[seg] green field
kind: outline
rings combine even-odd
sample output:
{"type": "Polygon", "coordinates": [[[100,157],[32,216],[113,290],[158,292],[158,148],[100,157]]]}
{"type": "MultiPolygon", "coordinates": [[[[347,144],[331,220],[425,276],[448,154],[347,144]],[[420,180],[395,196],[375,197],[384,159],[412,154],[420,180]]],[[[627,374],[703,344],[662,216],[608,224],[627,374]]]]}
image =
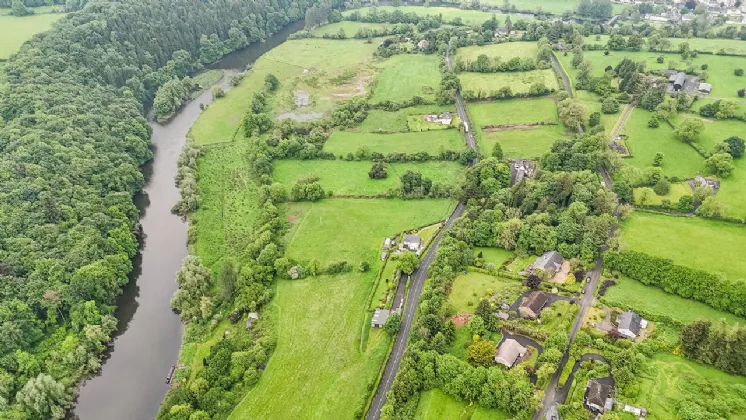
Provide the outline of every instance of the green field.
{"type": "MultiPolygon", "coordinates": [[[[663,200],[667,200],[673,204],[677,203],[682,196],[687,195],[693,195],[692,190],[686,182],[672,183],[671,188],[668,194],[660,196],[656,194],[650,195],[649,201],[645,205],[661,205],[663,200]]],[[[634,193],[635,203],[640,205],[640,188],[635,188],[634,193]]]]}
{"type": "Polygon", "coordinates": [[[372,103],[387,101],[399,102],[410,99],[414,96],[419,96],[429,99],[433,99],[440,82],[439,57],[435,55],[415,54],[400,54],[389,58],[376,66],[382,70],[374,81],[372,103]]]}
{"type": "Polygon", "coordinates": [[[22,44],[36,34],[44,32],[50,29],[55,22],[64,16],[64,14],[55,14],[47,13],[21,17],[0,15],[0,59],[6,59],[20,48],[22,44]]]}
{"type": "Polygon", "coordinates": [[[340,29],[342,29],[347,37],[352,38],[361,29],[382,30],[380,29],[391,28],[395,25],[383,23],[369,23],[354,21],[340,21],[315,28],[312,32],[316,36],[322,36],[326,34],[333,35],[337,35],[340,29]]]}
{"type": "Polygon", "coordinates": [[[293,203],[286,206],[284,212],[293,223],[288,239],[286,256],[301,261],[307,261],[315,257],[323,264],[333,261],[345,260],[356,265],[362,261],[372,262],[378,260],[381,244],[384,238],[408,229],[412,229],[432,224],[445,219],[451,212],[455,204],[450,200],[410,200],[406,201],[389,199],[327,199],[312,203],[293,203]]]}
{"type": "Polygon", "coordinates": [[[352,418],[359,404],[363,403],[369,394],[368,384],[374,382],[387,355],[389,336],[381,330],[372,330],[365,347],[361,349],[361,327],[368,321],[364,309],[375,274],[370,272],[323,277],[316,277],[292,281],[278,279],[276,295],[270,306],[277,328],[277,346],[259,382],[236,407],[229,419],[305,419],[352,418]]]}
{"type": "Polygon", "coordinates": [[[497,269],[514,254],[512,253],[514,252],[499,248],[476,247],[473,249],[475,257],[481,253],[484,260],[488,263],[493,263],[497,269]]]}
{"type": "Polygon", "coordinates": [[[399,176],[408,170],[419,172],[425,177],[430,178],[433,182],[455,187],[459,185],[465,171],[465,167],[455,162],[439,161],[416,163],[395,163],[387,164],[388,177],[384,179],[370,179],[368,173],[372,165],[371,161],[346,161],[308,160],[304,161],[292,160],[275,160],[273,176],[275,181],[288,185],[299,179],[310,175],[314,175],[320,178],[319,182],[326,191],[333,191],[335,195],[372,195],[385,193],[389,189],[400,187],[399,176]]]}
{"type": "Polygon", "coordinates": [[[420,132],[385,134],[363,133],[340,131],[335,131],[325,143],[324,151],[332,153],[338,156],[357,152],[361,147],[366,147],[372,152],[387,154],[393,152],[411,153],[426,152],[436,155],[441,147],[450,150],[462,150],[465,146],[464,136],[457,130],[438,130],[427,132],[420,132]]]}
{"type": "Polygon", "coordinates": [[[699,320],[707,320],[716,321],[724,318],[729,324],[738,323],[742,325],[746,324],[746,320],[726,312],[719,311],[705,304],[670,294],[657,287],[645,285],[638,281],[624,276],[615,279],[617,284],[609,288],[602,300],[605,304],[623,309],[631,309],[654,319],[660,319],[667,316],[684,325],[699,320]]]}
{"type": "Polygon", "coordinates": [[[581,101],[586,108],[587,116],[594,112],[599,112],[601,116],[601,124],[604,126],[606,135],[609,136],[613,133],[614,128],[624,109],[624,105],[620,106],[620,111],[615,114],[607,114],[601,113],[601,97],[595,93],[583,90],[575,92],[574,96],[581,101]]]}
{"type": "Polygon", "coordinates": [[[452,125],[457,125],[459,121],[455,109],[450,108],[437,105],[420,105],[399,109],[398,111],[370,110],[365,120],[356,129],[367,132],[396,132],[415,131],[419,128],[440,128],[437,123],[430,123],[424,122],[414,127],[410,127],[408,120],[414,117],[421,119],[424,114],[440,114],[447,111],[452,113],[454,118],[452,125]]]}
{"type": "MultiPolygon", "coordinates": [[[[539,10],[557,15],[561,15],[564,11],[574,11],[581,0],[510,0],[510,6],[516,5],[514,6],[519,10],[526,10],[534,12],[539,10]]],[[[612,3],[612,13],[615,14],[621,13],[627,6],[622,4],[612,3]]],[[[485,4],[501,7],[505,4],[502,0],[487,0],[482,3],[485,4]]]]}
{"type": "Polygon", "coordinates": [[[742,258],[746,250],[746,226],[730,223],[699,218],[677,217],[639,212],[634,212],[623,224],[623,241],[630,249],[644,252],[660,257],[673,259],[673,263],[711,272],[722,273],[732,280],[746,277],[746,259],[742,258]]]}
{"type": "Polygon", "coordinates": [[[692,177],[704,170],[704,159],[690,146],[675,138],[673,131],[668,125],[663,123],[656,129],[648,128],[647,123],[653,114],[640,108],[634,108],[621,133],[628,135],[627,141],[632,157],[624,160],[627,164],[641,168],[651,167],[656,153],[662,152],[665,156],[661,167],[665,175],[686,178],[692,177]]]}
{"type": "Polygon", "coordinates": [[[491,60],[495,57],[500,57],[504,63],[514,57],[529,57],[534,58],[537,52],[537,42],[505,42],[503,43],[486,45],[482,46],[470,46],[459,48],[457,51],[456,56],[468,61],[476,61],[479,55],[487,55],[491,60]]]}
{"type": "Polygon", "coordinates": [[[567,138],[563,126],[542,126],[529,129],[515,129],[493,132],[481,133],[480,138],[480,147],[484,154],[489,154],[494,146],[495,142],[499,142],[502,148],[505,158],[509,159],[520,158],[533,158],[542,156],[544,153],[549,152],[553,143],[557,140],[567,138]]]}
{"type": "Polygon", "coordinates": [[[729,206],[729,215],[742,219],[746,219],[746,200],[743,195],[746,190],[746,160],[743,158],[734,160],[735,170],[730,177],[721,179],[720,189],[716,198],[729,206]]]}
{"type": "MultiPolygon", "coordinates": [[[[689,44],[691,50],[702,52],[708,52],[717,53],[720,49],[724,49],[727,54],[741,54],[746,55],[746,42],[738,39],[706,38],[697,38],[667,38],[671,43],[671,51],[678,51],[678,45],[684,42],[689,44]]],[[[595,40],[596,34],[585,38],[585,44],[592,45],[597,44],[606,45],[609,39],[609,35],[602,35],[600,40],[595,40]]]]}
{"type": "Polygon", "coordinates": [[[467,109],[471,121],[477,128],[494,125],[528,124],[547,123],[552,123],[559,124],[555,102],[550,98],[539,98],[537,99],[519,99],[499,101],[471,103],[467,104],[467,109]]]}
{"type": "Polygon", "coordinates": [[[414,419],[419,420],[507,420],[511,417],[503,412],[495,409],[489,409],[474,405],[454,399],[438,389],[422,392],[414,419]]]}
{"type": "MultiPolygon", "coordinates": [[[[389,6],[378,6],[377,9],[379,12],[384,11],[391,13],[394,11],[399,11],[406,14],[410,13],[414,13],[420,16],[430,15],[435,16],[442,16],[444,23],[450,22],[456,17],[461,17],[463,24],[469,24],[476,23],[480,24],[492,18],[492,13],[475,10],[462,10],[457,8],[445,7],[400,6],[398,7],[389,6]]],[[[365,7],[357,9],[362,16],[368,15],[371,7],[365,7]]],[[[496,14],[496,18],[501,25],[504,24],[506,15],[504,14],[496,14]]],[[[351,14],[353,10],[343,12],[344,16],[351,14]]],[[[515,16],[511,19],[515,20],[515,16]]]]}
{"type": "Polygon", "coordinates": [[[539,82],[543,83],[549,90],[558,90],[558,83],[554,71],[550,69],[544,70],[534,70],[525,72],[503,73],[485,73],[465,72],[458,75],[461,85],[463,91],[483,92],[489,94],[505,86],[509,86],[514,94],[521,93],[527,93],[532,84],[539,82]]]}
{"type": "Polygon", "coordinates": [[[378,46],[359,40],[347,40],[303,39],[287,41],[263,55],[255,63],[241,84],[227,92],[226,96],[208,107],[192,127],[191,132],[197,144],[206,144],[232,141],[244,115],[252,100],[252,94],[263,89],[266,75],[272,73],[280,80],[280,86],[277,93],[273,95],[270,101],[275,114],[293,109],[293,90],[301,89],[311,94],[312,106],[304,107],[302,112],[328,112],[337,101],[348,99],[350,94],[362,94],[355,87],[335,85],[329,81],[348,70],[360,75],[365,74],[367,70],[366,63],[378,46]],[[313,70],[304,73],[304,69],[313,70]],[[331,55],[335,60],[328,60],[331,55]]]}
{"type": "Polygon", "coordinates": [[[496,277],[491,275],[474,272],[468,274],[459,276],[454,280],[449,299],[456,313],[472,313],[481,299],[486,297],[490,297],[496,294],[515,295],[516,298],[522,291],[523,287],[521,283],[496,277]]]}

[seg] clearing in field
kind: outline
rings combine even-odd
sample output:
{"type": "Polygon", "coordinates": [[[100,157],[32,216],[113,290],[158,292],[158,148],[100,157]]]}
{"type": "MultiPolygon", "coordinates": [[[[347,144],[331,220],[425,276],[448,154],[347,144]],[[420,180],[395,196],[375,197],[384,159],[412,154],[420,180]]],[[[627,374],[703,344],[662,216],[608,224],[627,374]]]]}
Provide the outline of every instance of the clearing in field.
{"type": "Polygon", "coordinates": [[[415,420],[506,420],[510,418],[507,414],[499,410],[485,408],[457,400],[449,396],[439,389],[422,392],[415,416],[415,420]]]}
{"type": "Polygon", "coordinates": [[[665,175],[678,177],[682,179],[690,178],[704,170],[704,159],[690,146],[675,138],[673,131],[667,124],[661,124],[658,129],[649,128],[647,124],[653,114],[648,111],[635,107],[621,132],[628,136],[627,141],[632,157],[624,160],[627,164],[641,168],[651,167],[656,153],[660,152],[664,154],[664,159],[661,167],[665,175]]]}
{"type": "Polygon", "coordinates": [[[312,203],[289,203],[283,212],[294,223],[288,236],[286,257],[300,261],[308,261],[314,257],[322,264],[334,261],[346,261],[355,266],[363,261],[372,262],[377,260],[382,242],[385,237],[410,229],[426,226],[446,219],[455,206],[454,201],[442,199],[436,200],[354,199],[327,199],[312,203]]]}
{"type": "Polygon", "coordinates": [[[724,318],[728,324],[738,323],[742,325],[746,324],[746,320],[729,313],[717,310],[705,304],[667,293],[658,287],[648,286],[636,280],[620,275],[614,286],[608,288],[602,300],[605,304],[623,309],[631,309],[652,319],[661,319],[670,318],[684,325],[700,320],[709,320],[714,322],[724,318]]]}
{"type": "Polygon", "coordinates": [[[491,132],[483,132],[480,136],[480,145],[482,152],[489,155],[496,142],[500,142],[505,158],[509,159],[522,158],[534,158],[539,157],[550,151],[552,145],[556,140],[567,138],[563,126],[539,126],[526,129],[515,129],[491,132]]]}
{"type": "Polygon", "coordinates": [[[471,103],[467,104],[467,109],[471,120],[477,128],[488,126],[503,125],[514,125],[555,124],[559,124],[555,102],[550,98],[539,98],[537,99],[518,99],[499,101],[471,103]]]}
{"type": "Polygon", "coordinates": [[[400,54],[389,58],[377,65],[382,71],[376,78],[372,87],[373,91],[373,96],[371,100],[374,103],[386,101],[399,102],[410,99],[414,96],[419,96],[429,99],[433,99],[440,82],[439,57],[435,55],[415,54],[400,54]]]}
{"type": "Polygon", "coordinates": [[[513,301],[522,293],[525,288],[520,282],[503,279],[491,275],[475,272],[471,272],[468,274],[459,276],[454,280],[449,299],[456,313],[470,313],[474,311],[477,305],[482,298],[489,298],[499,294],[502,298],[497,301],[513,301]]]}
{"type": "Polygon", "coordinates": [[[381,365],[385,362],[390,338],[383,330],[372,330],[365,345],[361,349],[361,328],[367,319],[364,309],[375,276],[374,272],[305,278],[301,280],[278,280],[276,296],[269,307],[277,330],[277,346],[259,382],[237,406],[229,419],[307,419],[352,418],[359,405],[364,404],[369,393],[368,386],[376,380],[381,365]]]}
{"type": "Polygon", "coordinates": [[[275,181],[290,186],[298,179],[312,175],[319,177],[319,182],[325,191],[333,191],[335,195],[371,195],[382,194],[391,189],[398,188],[400,184],[399,178],[408,170],[420,173],[437,184],[458,186],[465,171],[465,167],[456,162],[444,161],[437,161],[413,163],[390,163],[386,166],[388,177],[384,179],[370,179],[368,175],[372,165],[371,161],[309,160],[275,160],[274,165],[273,177],[275,181]]]}
{"type": "Polygon", "coordinates": [[[746,278],[746,260],[742,257],[746,251],[746,227],[738,224],[690,217],[676,217],[635,211],[623,224],[623,241],[630,249],[644,252],[660,257],[672,259],[675,264],[717,273],[724,273],[728,279],[746,278]]]}
{"type": "Polygon", "coordinates": [[[438,130],[427,132],[418,132],[387,134],[367,133],[336,131],[329,137],[324,146],[324,151],[332,153],[339,156],[357,152],[360,148],[367,147],[370,152],[377,152],[385,154],[396,152],[407,153],[428,152],[432,154],[437,154],[439,149],[458,150],[465,148],[463,135],[457,130],[452,129],[448,130],[438,130]]]}
{"type": "Polygon", "coordinates": [[[537,42],[505,42],[503,43],[486,45],[484,46],[470,46],[459,48],[456,53],[458,57],[462,58],[467,61],[476,61],[479,55],[485,54],[491,59],[495,57],[500,57],[504,63],[514,57],[527,57],[534,58],[537,52],[537,42]]]}
{"type": "Polygon", "coordinates": [[[501,87],[508,86],[511,88],[513,94],[522,93],[528,93],[531,86],[535,83],[542,83],[549,89],[555,91],[558,89],[558,83],[554,72],[550,69],[543,70],[534,70],[525,72],[499,73],[485,73],[465,72],[458,75],[461,85],[463,91],[483,92],[483,95],[477,95],[482,97],[486,96],[493,92],[498,91],[501,87]]]}
{"type": "Polygon", "coordinates": [[[21,17],[0,15],[0,60],[6,59],[19,50],[22,44],[36,34],[44,32],[50,29],[55,22],[65,15],[61,13],[47,13],[21,17]]]}
{"type": "Polygon", "coordinates": [[[356,129],[360,131],[371,132],[382,132],[386,133],[395,132],[418,131],[426,131],[434,129],[444,129],[453,126],[458,126],[460,122],[455,109],[434,105],[419,105],[400,109],[398,111],[370,110],[365,120],[356,129]],[[451,126],[438,123],[425,122],[423,118],[424,114],[442,114],[445,112],[451,112],[453,119],[451,126]]]}

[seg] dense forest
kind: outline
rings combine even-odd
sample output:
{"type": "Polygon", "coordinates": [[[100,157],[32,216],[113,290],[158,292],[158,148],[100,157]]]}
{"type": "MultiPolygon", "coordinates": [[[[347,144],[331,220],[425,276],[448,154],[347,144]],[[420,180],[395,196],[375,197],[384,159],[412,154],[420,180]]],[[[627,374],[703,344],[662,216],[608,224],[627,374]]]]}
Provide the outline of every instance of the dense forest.
{"type": "Polygon", "coordinates": [[[213,61],[231,50],[263,38],[304,15],[311,1],[272,0],[214,1],[134,0],[126,2],[94,2],[62,19],[52,30],[31,40],[3,67],[7,84],[0,97],[0,305],[0,418],[26,419],[63,418],[79,377],[99,368],[98,359],[116,326],[113,303],[132,269],[131,258],[138,252],[138,211],[131,198],[145,183],[139,167],[151,158],[149,125],[143,116],[144,105],[149,104],[160,86],[176,77],[182,79],[202,63],[213,61]]]}

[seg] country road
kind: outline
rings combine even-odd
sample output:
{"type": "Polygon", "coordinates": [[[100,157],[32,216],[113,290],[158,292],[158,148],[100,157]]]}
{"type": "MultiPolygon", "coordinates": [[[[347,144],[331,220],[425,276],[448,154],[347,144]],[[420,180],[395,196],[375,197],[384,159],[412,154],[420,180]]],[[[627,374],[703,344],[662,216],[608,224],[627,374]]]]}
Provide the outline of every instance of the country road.
{"type": "MultiPolygon", "coordinates": [[[[421,261],[418,269],[414,271],[410,277],[409,287],[400,330],[396,336],[394,346],[386,364],[385,369],[366,417],[367,420],[380,420],[380,412],[386,401],[386,395],[391,388],[399,368],[409,337],[419,301],[420,296],[430,265],[433,261],[440,242],[445,232],[449,230],[455,220],[463,214],[465,207],[462,203],[459,203],[452,214],[448,218],[445,224],[421,261]]],[[[459,92],[456,91],[456,105],[459,118],[464,122],[468,122],[468,116],[459,92]]],[[[465,129],[466,144],[474,150],[475,144],[471,129],[465,129]]],[[[450,43],[446,55],[446,61],[450,71],[451,66],[450,53],[450,43]]],[[[474,165],[477,159],[468,164],[474,165]]]]}

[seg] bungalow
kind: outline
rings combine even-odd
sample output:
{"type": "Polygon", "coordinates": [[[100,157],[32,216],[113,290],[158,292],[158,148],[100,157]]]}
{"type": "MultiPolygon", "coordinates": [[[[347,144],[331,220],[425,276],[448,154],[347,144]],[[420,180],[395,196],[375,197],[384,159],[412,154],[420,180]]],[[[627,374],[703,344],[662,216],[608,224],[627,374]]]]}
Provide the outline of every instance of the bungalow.
{"type": "Polygon", "coordinates": [[[523,299],[519,309],[520,314],[531,319],[536,319],[539,315],[544,306],[547,304],[549,297],[546,293],[539,291],[535,291],[523,299]]]}
{"type": "Polygon", "coordinates": [[[524,347],[514,339],[506,339],[499,347],[495,356],[495,362],[502,364],[508,368],[512,368],[516,361],[525,355],[528,349],[524,347]]]}
{"type": "Polygon", "coordinates": [[[391,311],[386,309],[376,309],[372,318],[371,327],[378,328],[383,328],[387,320],[391,313],[391,311]]]}
{"type": "Polygon", "coordinates": [[[538,269],[547,272],[551,276],[555,274],[561,267],[565,260],[559,252],[555,251],[548,251],[541,256],[537,258],[533,264],[531,265],[531,269],[534,270],[538,269]]]}
{"type": "Polygon", "coordinates": [[[618,331],[625,337],[633,341],[639,334],[641,329],[644,329],[647,325],[647,321],[643,319],[637,314],[631,311],[626,311],[617,317],[618,331]]]}
{"type": "Polygon", "coordinates": [[[417,235],[405,235],[403,242],[403,247],[413,252],[419,253],[422,245],[422,239],[417,235]]]}
{"type": "Polygon", "coordinates": [[[611,386],[607,384],[603,384],[594,379],[593,379],[588,382],[585,395],[585,404],[588,409],[595,412],[602,413],[606,410],[607,401],[611,392],[611,386]]]}

